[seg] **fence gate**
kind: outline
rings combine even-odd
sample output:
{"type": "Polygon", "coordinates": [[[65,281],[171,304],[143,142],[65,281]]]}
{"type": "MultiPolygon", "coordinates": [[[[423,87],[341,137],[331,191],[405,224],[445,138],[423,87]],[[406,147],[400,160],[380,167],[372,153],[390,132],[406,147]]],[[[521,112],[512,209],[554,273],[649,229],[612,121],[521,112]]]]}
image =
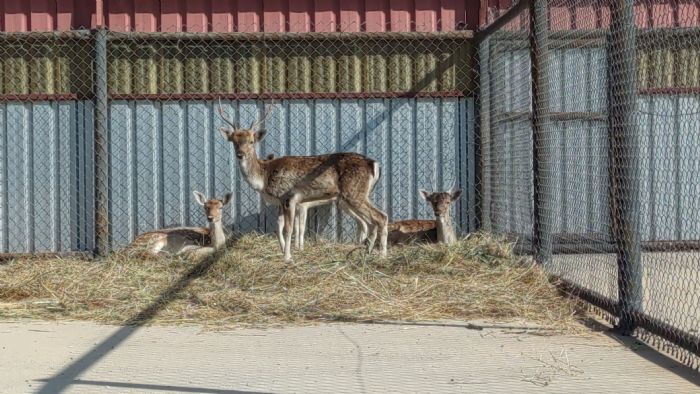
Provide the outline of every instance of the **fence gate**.
{"type": "Polygon", "coordinates": [[[479,34],[481,177],[482,222],[485,229],[514,239],[520,252],[530,253],[569,290],[605,310],[620,330],[651,340],[674,344],[674,352],[697,366],[700,353],[700,215],[700,81],[698,70],[700,55],[700,22],[697,9],[686,2],[612,1],[602,2],[523,0],[479,34]]]}

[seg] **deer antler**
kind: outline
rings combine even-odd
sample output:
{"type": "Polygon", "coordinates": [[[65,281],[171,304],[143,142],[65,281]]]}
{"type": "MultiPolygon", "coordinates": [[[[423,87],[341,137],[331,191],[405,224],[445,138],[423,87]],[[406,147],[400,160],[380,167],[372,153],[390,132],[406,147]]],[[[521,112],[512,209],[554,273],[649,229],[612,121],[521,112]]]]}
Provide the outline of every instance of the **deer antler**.
{"type": "Polygon", "coordinates": [[[434,180],[433,174],[430,174],[429,177],[430,185],[431,189],[430,191],[431,193],[436,191],[437,190],[436,187],[434,180]]]}
{"type": "Polygon", "coordinates": [[[221,102],[220,97],[218,100],[218,111],[220,116],[224,122],[225,122],[235,129],[238,129],[238,126],[232,121],[226,118],[221,102]]]}
{"type": "Polygon", "coordinates": [[[264,114],[262,118],[258,121],[253,121],[249,127],[248,130],[253,130],[259,126],[259,125],[263,124],[266,119],[269,115],[276,107],[276,105],[272,104],[270,104],[264,114]]]}
{"type": "Polygon", "coordinates": [[[450,193],[454,191],[456,184],[456,177],[454,177],[450,187],[449,186],[448,190],[450,193]]]}

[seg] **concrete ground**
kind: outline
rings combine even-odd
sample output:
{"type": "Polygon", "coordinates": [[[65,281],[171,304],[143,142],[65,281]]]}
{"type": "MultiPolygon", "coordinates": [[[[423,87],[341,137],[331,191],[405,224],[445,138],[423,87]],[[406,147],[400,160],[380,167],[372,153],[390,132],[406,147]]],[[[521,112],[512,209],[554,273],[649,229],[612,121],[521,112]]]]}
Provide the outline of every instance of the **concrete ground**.
{"type": "Polygon", "coordinates": [[[434,324],[332,324],[274,329],[243,329],[221,332],[205,332],[195,327],[115,327],[82,322],[48,322],[21,321],[0,323],[0,393],[56,392],[83,393],[287,393],[334,392],[382,393],[471,392],[546,392],[687,393],[700,391],[698,374],[629,338],[620,339],[600,330],[581,335],[561,336],[537,335],[519,328],[479,327],[456,323],[434,324]]]}

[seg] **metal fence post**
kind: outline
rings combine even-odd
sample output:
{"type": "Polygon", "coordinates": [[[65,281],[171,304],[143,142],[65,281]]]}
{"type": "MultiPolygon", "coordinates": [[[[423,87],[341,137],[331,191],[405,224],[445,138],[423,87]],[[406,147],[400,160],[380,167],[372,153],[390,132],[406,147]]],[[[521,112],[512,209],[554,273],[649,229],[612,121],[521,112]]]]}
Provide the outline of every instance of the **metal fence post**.
{"type": "Polygon", "coordinates": [[[552,211],[551,206],[552,188],[547,184],[551,181],[552,175],[548,168],[553,156],[546,139],[546,128],[550,120],[549,82],[548,63],[548,33],[549,27],[547,5],[547,0],[531,0],[529,7],[529,22],[530,32],[529,36],[531,65],[531,89],[532,115],[531,119],[533,152],[533,243],[535,259],[539,264],[545,264],[551,259],[552,251],[552,211]]]}
{"type": "Polygon", "coordinates": [[[107,29],[99,26],[94,32],[95,46],[93,74],[94,92],[93,100],[94,120],[94,151],[95,169],[94,178],[95,242],[95,254],[104,255],[109,252],[108,194],[108,101],[107,78],[107,29]]]}
{"type": "Polygon", "coordinates": [[[472,186],[476,192],[477,198],[477,229],[488,231],[492,230],[490,217],[491,207],[491,196],[492,190],[490,186],[491,181],[491,158],[489,150],[492,143],[490,135],[490,119],[491,104],[490,100],[491,96],[489,80],[490,79],[489,60],[489,41],[485,40],[477,44],[477,57],[479,65],[479,82],[476,93],[477,103],[477,117],[475,120],[476,129],[478,134],[475,142],[476,156],[478,167],[476,185],[472,186]]]}
{"type": "Polygon", "coordinates": [[[641,260],[641,251],[638,218],[640,211],[638,195],[639,191],[637,153],[637,131],[635,115],[637,94],[636,81],[636,44],[633,0],[620,0],[611,2],[610,44],[608,53],[609,65],[608,87],[609,91],[609,156],[611,172],[610,183],[611,223],[617,251],[618,277],[619,317],[618,329],[624,333],[630,333],[636,326],[636,306],[635,298],[641,296],[641,276],[639,272],[641,260]]]}

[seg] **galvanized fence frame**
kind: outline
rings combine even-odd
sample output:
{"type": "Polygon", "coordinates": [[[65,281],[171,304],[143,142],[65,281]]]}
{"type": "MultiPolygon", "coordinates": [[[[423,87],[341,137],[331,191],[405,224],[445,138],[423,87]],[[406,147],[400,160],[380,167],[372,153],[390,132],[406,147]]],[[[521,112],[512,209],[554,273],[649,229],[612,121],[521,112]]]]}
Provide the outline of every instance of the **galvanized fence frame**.
{"type": "MultiPolygon", "coordinates": [[[[655,44],[681,42],[699,50],[700,26],[669,29],[660,28],[640,30],[635,27],[634,0],[598,2],[597,6],[609,8],[609,29],[554,31],[550,6],[574,9],[581,3],[576,0],[557,2],[545,0],[521,0],[487,28],[477,33],[476,42],[479,47],[480,81],[479,107],[481,223],[484,230],[506,235],[514,241],[519,252],[532,255],[535,260],[556,275],[562,288],[599,308],[621,333],[638,336],[669,351],[694,367],[700,366],[700,336],[687,323],[698,320],[698,316],[681,319],[683,313],[678,306],[698,301],[697,287],[678,293],[671,284],[673,272],[649,268],[649,261],[659,254],[666,255],[658,261],[677,260],[677,264],[690,270],[697,263],[700,240],[681,236],[671,240],[650,240],[642,232],[642,190],[649,187],[641,150],[653,143],[643,139],[639,125],[645,121],[649,109],[638,107],[639,94],[676,93],[694,95],[700,94],[700,87],[640,89],[636,80],[645,77],[636,63],[645,57],[637,54],[638,47],[655,44]],[[553,183],[554,174],[562,171],[557,156],[552,139],[560,122],[568,120],[606,122],[606,159],[599,168],[608,171],[601,177],[607,189],[605,222],[600,233],[558,233],[553,224],[558,204],[562,203],[561,186],[553,183]],[[605,87],[607,106],[603,111],[579,112],[557,112],[562,105],[552,96],[552,50],[566,48],[604,48],[607,74],[605,87]],[[515,119],[514,115],[529,123],[529,128],[520,130],[521,135],[529,131],[527,139],[505,153],[510,162],[520,155],[521,164],[529,160],[531,166],[522,172],[526,177],[502,185],[505,162],[498,161],[505,155],[495,140],[503,137],[504,120],[515,119]],[[504,94],[495,89],[521,89],[520,114],[504,114],[495,110],[504,94]],[[603,294],[592,282],[571,280],[570,276],[589,275],[598,270],[614,293],[603,294]],[[501,67],[505,67],[506,73],[521,72],[519,81],[529,80],[529,87],[524,84],[513,87],[496,78],[504,78],[501,67]],[[526,51],[530,58],[504,61],[523,62],[510,69],[498,63],[505,56],[515,56],[516,51],[526,51]],[[512,199],[525,198],[506,207],[511,223],[504,227],[503,204],[496,199],[505,197],[512,199]],[[615,257],[616,272],[603,275],[602,263],[610,255],[615,257]],[[514,194],[513,183],[526,189],[520,194],[514,194]],[[648,303],[661,303],[650,313],[648,303]],[[652,295],[664,295],[664,301],[651,299],[652,295]],[[658,316],[659,308],[666,313],[663,319],[658,316]],[[583,270],[581,264],[592,266],[583,270]]],[[[675,191],[693,189],[677,177],[669,181],[675,191]]],[[[688,122],[687,114],[673,112],[668,118],[688,122]]],[[[574,152],[575,160],[585,160],[584,152],[574,152]]],[[[674,137],[672,149],[678,150],[679,138],[674,137]]],[[[654,209],[653,194],[645,209],[654,209]]],[[[591,193],[582,181],[580,193],[591,193]]],[[[676,196],[675,211],[683,210],[676,196]]],[[[691,276],[688,280],[697,284],[700,279],[691,276]]],[[[693,214],[687,210],[679,216],[693,214]]],[[[516,134],[505,134],[507,140],[516,134]]],[[[691,194],[686,199],[700,198],[691,194]]]]}

